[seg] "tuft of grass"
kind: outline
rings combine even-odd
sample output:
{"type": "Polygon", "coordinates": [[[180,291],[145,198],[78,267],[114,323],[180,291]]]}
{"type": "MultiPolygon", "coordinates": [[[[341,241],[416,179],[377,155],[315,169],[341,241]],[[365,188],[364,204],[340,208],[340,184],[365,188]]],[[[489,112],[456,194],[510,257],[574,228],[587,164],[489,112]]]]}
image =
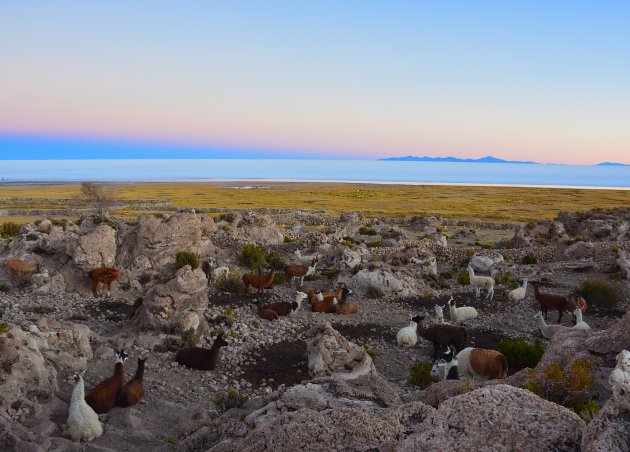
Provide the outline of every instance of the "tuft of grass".
{"type": "Polygon", "coordinates": [[[365,226],[363,226],[359,228],[359,234],[364,235],[373,236],[379,234],[373,229],[369,228],[365,226]]]}
{"type": "Polygon", "coordinates": [[[513,370],[519,370],[526,367],[533,368],[538,364],[544,353],[544,348],[541,343],[540,339],[536,339],[533,344],[525,339],[524,337],[519,337],[514,339],[505,339],[501,340],[497,348],[507,359],[509,367],[513,370]]]}
{"type": "Polygon", "coordinates": [[[621,289],[618,283],[606,281],[601,279],[585,279],[578,288],[574,290],[575,295],[584,297],[588,304],[603,310],[608,311],[616,309],[621,297],[621,289]]]}
{"type": "Polygon", "coordinates": [[[236,257],[239,265],[247,267],[251,270],[255,270],[261,267],[267,266],[267,252],[265,248],[261,246],[253,244],[246,244],[240,254],[236,257]]]}
{"type": "Polygon", "coordinates": [[[247,397],[239,393],[239,391],[230,387],[227,392],[218,394],[213,398],[213,402],[220,414],[222,414],[231,409],[239,407],[243,405],[247,401],[247,397]]]}
{"type": "Polygon", "coordinates": [[[337,278],[340,273],[340,270],[336,268],[332,268],[331,270],[325,271],[321,273],[324,276],[328,279],[331,280],[337,278]]]}
{"type": "Polygon", "coordinates": [[[288,243],[292,243],[296,242],[296,239],[292,238],[288,236],[284,236],[283,243],[288,244],[288,243]]]}
{"type": "Polygon", "coordinates": [[[172,435],[168,435],[165,440],[165,441],[170,447],[175,448],[176,444],[176,440],[174,436],[172,435]]]}
{"type": "Polygon", "coordinates": [[[358,345],[364,349],[366,353],[370,356],[373,362],[376,362],[377,355],[375,351],[371,349],[368,345],[359,341],[355,341],[357,345],[358,345]]]}
{"type": "Polygon", "coordinates": [[[4,322],[0,323],[0,334],[3,334],[9,331],[9,327],[8,323],[4,322]]]}
{"type": "Polygon", "coordinates": [[[9,238],[18,236],[20,231],[21,227],[20,225],[14,222],[8,221],[10,222],[3,222],[0,226],[0,238],[9,238]]]}
{"type": "Polygon", "coordinates": [[[224,221],[228,223],[232,223],[235,221],[236,217],[235,213],[230,212],[226,213],[223,213],[218,216],[219,221],[224,221]]]}
{"type": "Polygon", "coordinates": [[[525,255],[522,259],[521,263],[524,265],[534,265],[538,263],[537,257],[533,255],[525,255]]]}
{"type": "Polygon", "coordinates": [[[465,270],[460,272],[457,278],[457,282],[461,285],[469,285],[470,283],[470,277],[468,271],[465,270]]]}
{"type": "Polygon", "coordinates": [[[436,377],[432,377],[430,373],[434,364],[430,362],[424,362],[416,361],[412,367],[411,367],[408,379],[408,383],[412,385],[417,386],[423,389],[427,387],[431,384],[440,380],[436,377]]]}
{"type": "Polygon", "coordinates": [[[235,294],[240,294],[244,293],[244,285],[240,273],[236,272],[231,272],[226,276],[222,275],[217,278],[213,277],[212,281],[214,286],[218,291],[230,293],[235,294]]]}
{"type": "Polygon", "coordinates": [[[342,245],[349,246],[355,244],[359,244],[360,242],[354,239],[354,238],[350,236],[346,236],[342,238],[342,245]]]}
{"type": "Polygon", "coordinates": [[[192,327],[182,333],[181,334],[181,339],[183,343],[184,344],[190,347],[193,347],[197,345],[198,341],[197,335],[195,333],[195,329],[192,327]]]}
{"type": "Polygon", "coordinates": [[[277,270],[283,270],[286,264],[286,262],[282,256],[277,253],[272,253],[274,254],[267,254],[265,259],[267,263],[267,265],[273,269],[277,270]]]}
{"type": "Polygon", "coordinates": [[[380,287],[373,286],[368,289],[367,293],[367,297],[373,299],[380,298],[384,296],[384,292],[383,291],[380,287]]]}
{"type": "Polygon", "coordinates": [[[382,241],[378,240],[373,241],[369,242],[365,245],[369,248],[383,247],[383,245],[382,241]]]}
{"type": "Polygon", "coordinates": [[[199,257],[193,253],[185,251],[179,251],[176,256],[176,268],[179,269],[186,265],[190,265],[192,269],[197,269],[199,266],[199,257]]]}

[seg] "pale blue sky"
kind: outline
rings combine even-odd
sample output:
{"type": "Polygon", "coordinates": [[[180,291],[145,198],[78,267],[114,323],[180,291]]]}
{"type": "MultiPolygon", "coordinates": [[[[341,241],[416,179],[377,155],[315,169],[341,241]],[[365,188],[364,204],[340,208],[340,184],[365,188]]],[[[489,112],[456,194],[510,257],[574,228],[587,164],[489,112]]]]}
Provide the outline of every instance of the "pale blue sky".
{"type": "MultiPolygon", "coordinates": [[[[381,157],[403,155],[478,157],[490,155],[508,159],[585,163],[608,160],[630,162],[630,3],[573,1],[329,2],[184,2],[96,2],[0,2],[0,158],[9,158],[16,140],[53,137],[94,142],[142,142],[195,148],[201,155],[237,149],[301,156],[381,157]]],[[[73,147],[90,157],[91,148],[73,147]]]]}

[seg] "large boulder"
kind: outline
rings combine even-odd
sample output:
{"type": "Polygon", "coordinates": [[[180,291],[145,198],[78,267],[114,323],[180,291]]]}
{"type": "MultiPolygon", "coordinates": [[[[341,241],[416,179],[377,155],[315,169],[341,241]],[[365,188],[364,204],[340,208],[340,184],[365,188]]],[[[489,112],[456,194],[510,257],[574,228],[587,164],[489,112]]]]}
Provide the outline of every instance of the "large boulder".
{"type": "Polygon", "coordinates": [[[630,352],[624,350],[617,355],[617,366],[610,375],[609,380],[612,387],[612,397],[586,427],[584,431],[581,447],[586,451],[595,451],[630,450],[630,352]]]}
{"type": "Polygon", "coordinates": [[[140,275],[149,270],[162,274],[174,271],[176,255],[181,251],[187,251],[202,256],[213,255],[211,250],[215,249],[210,238],[216,227],[212,218],[207,216],[190,212],[178,212],[172,215],[163,215],[159,217],[152,215],[145,215],[138,217],[136,224],[121,224],[119,236],[119,252],[117,264],[132,274],[140,275]]]}
{"type": "Polygon", "coordinates": [[[374,364],[371,358],[364,348],[354,343],[349,341],[333,328],[328,321],[314,327],[307,333],[308,339],[307,344],[308,366],[312,376],[332,376],[343,379],[353,379],[363,375],[376,372],[374,364]]]}
{"type": "Polygon", "coordinates": [[[193,269],[187,265],[177,271],[174,278],[164,284],[159,284],[151,288],[145,296],[142,304],[137,310],[133,318],[134,323],[142,328],[159,329],[169,331],[177,331],[182,332],[192,328],[199,336],[207,334],[209,329],[203,313],[208,306],[207,280],[201,268],[193,269]]]}
{"type": "Polygon", "coordinates": [[[622,250],[620,250],[618,256],[617,263],[619,267],[622,279],[630,279],[630,252],[622,250]]]}
{"type": "Polygon", "coordinates": [[[411,265],[410,267],[397,271],[395,276],[389,266],[383,266],[382,268],[366,269],[362,269],[353,275],[342,278],[345,283],[356,293],[362,296],[391,295],[404,297],[426,292],[427,288],[422,278],[418,277],[422,275],[421,267],[411,265]]]}
{"type": "Polygon", "coordinates": [[[483,254],[479,253],[473,255],[471,259],[469,264],[475,272],[479,272],[485,274],[490,274],[492,269],[499,265],[504,264],[504,256],[497,252],[484,252],[483,254]]]}
{"type": "Polygon", "coordinates": [[[259,215],[251,213],[244,214],[234,222],[234,228],[232,232],[233,236],[241,242],[248,243],[256,243],[264,245],[271,245],[283,243],[284,239],[284,235],[273,218],[267,215],[259,215]]]}
{"type": "Polygon", "coordinates": [[[517,229],[514,236],[509,243],[516,248],[536,246],[550,244],[555,244],[562,240],[568,239],[569,237],[562,222],[558,221],[542,220],[521,226],[517,229]]]}
{"type": "Polygon", "coordinates": [[[98,225],[92,230],[74,240],[67,242],[66,253],[71,256],[75,264],[85,271],[89,271],[97,267],[113,267],[116,260],[116,230],[107,224],[102,223],[98,225]]]}
{"type": "Polygon", "coordinates": [[[529,391],[503,384],[499,384],[480,388],[447,400],[440,405],[434,416],[430,416],[419,427],[416,432],[396,446],[396,450],[446,450],[469,451],[487,450],[500,451],[527,450],[578,450],[580,442],[581,434],[584,423],[576,414],[563,407],[543,399],[529,391]]]}

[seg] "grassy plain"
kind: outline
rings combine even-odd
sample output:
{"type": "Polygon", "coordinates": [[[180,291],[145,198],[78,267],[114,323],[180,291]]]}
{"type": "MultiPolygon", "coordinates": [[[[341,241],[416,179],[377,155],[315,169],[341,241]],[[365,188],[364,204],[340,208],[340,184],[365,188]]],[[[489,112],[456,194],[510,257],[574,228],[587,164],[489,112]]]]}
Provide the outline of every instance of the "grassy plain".
{"type": "MultiPolygon", "coordinates": [[[[331,215],[337,215],[343,211],[363,211],[367,216],[388,217],[408,217],[416,215],[438,214],[452,219],[520,223],[538,219],[552,219],[561,211],[581,211],[596,208],[630,207],[630,190],[554,188],[419,185],[381,185],[375,184],[250,182],[184,182],[111,184],[116,199],[124,200],[157,200],[170,201],[173,207],[185,207],[225,209],[284,208],[322,210],[331,215]],[[238,186],[257,186],[265,189],[233,189],[238,186]]],[[[79,183],[53,185],[0,185],[0,211],[9,208],[32,209],[51,208],[60,209],[67,201],[81,199],[79,183]]],[[[135,216],[143,212],[135,211],[132,204],[113,213],[118,216],[135,216]]],[[[17,216],[11,220],[21,222],[17,216]]]]}

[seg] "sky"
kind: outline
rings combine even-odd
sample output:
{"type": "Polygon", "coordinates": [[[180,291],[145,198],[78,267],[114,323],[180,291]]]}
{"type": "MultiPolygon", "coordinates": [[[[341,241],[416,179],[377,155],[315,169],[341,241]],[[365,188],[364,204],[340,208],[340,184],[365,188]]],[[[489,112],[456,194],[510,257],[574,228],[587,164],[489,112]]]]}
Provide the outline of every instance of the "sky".
{"type": "Polygon", "coordinates": [[[0,159],[39,158],[101,158],[105,156],[178,157],[376,158],[411,155],[448,156],[477,158],[489,155],[505,159],[580,164],[614,161],[630,164],[630,1],[600,1],[316,1],[109,1],[105,2],[0,0],[0,159]]]}

